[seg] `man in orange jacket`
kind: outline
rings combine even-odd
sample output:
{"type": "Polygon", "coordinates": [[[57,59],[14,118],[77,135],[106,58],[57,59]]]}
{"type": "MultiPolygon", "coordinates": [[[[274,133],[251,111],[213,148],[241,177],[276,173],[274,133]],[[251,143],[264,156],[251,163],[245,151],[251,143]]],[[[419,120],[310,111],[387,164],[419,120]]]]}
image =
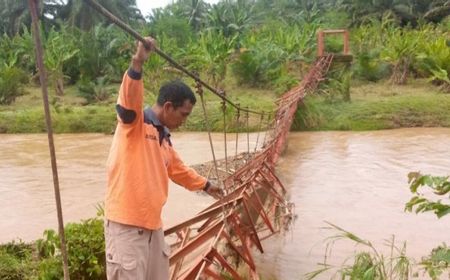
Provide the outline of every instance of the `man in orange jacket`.
{"type": "Polygon", "coordinates": [[[139,43],[135,54],[132,58],[131,65],[123,79],[116,107],[118,122],[108,159],[108,186],[106,195],[105,210],[106,219],[105,224],[107,275],[108,279],[159,280],[168,280],[170,250],[164,240],[161,217],[162,208],[167,199],[169,179],[191,191],[202,190],[216,198],[220,197],[221,189],[213,185],[182,162],[171,143],[169,130],[179,127],[188,117],[196,102],[195,96],[190,88],[181,81],[173,81],[162,86],[156,103],[153,107],[143,110],[143,94],[144,90],[142,78],[143,65],[150,55],[155,45],[155,40],[149,37],[145,39],[151,48],[146,49],[143,44],[139,43]]]}

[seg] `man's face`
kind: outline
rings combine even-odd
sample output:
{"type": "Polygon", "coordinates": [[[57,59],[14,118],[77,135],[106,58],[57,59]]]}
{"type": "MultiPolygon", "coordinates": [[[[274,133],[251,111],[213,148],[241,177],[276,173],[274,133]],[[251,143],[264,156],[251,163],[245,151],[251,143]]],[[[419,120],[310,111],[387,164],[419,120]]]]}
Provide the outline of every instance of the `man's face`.
{"type": "Polygon", "coordinates": [[[171,102],[166,102],[164,106],[164,111],[165,115],[164,120],[164,125],[170,129],[175,129],[182,125],[190,114],[193,108],[193,104],[192,104],[189,99],[185,100],[182,106],[175,108],[171,102]]]}

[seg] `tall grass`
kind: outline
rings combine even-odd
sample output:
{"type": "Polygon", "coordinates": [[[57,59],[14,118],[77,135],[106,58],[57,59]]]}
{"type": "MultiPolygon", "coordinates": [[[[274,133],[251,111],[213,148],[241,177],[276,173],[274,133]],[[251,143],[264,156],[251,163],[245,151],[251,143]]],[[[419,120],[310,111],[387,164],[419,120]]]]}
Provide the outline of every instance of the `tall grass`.
{"type": "Polygon", "coordinates": [[[342,265],[336,266],[326,263],[320,264],[321,268],[305,275],[307,280],[314,279],[326,271],[334,271],[333,279],[366,280],[406,280],[413,276],[413,269],[414,261],[406,256],[406,245],[404,242],[401,246],[397,246],[394,237],[386,241],[386,245],[389,250],[389,254],[385,255],[376,248],[373,243],[358,236],[332,223],[326,222],[332,230],[336,231],[336,234],[327,239],[327,249],[325,259],[329,258],[333,246],[335,242],[345,240],[350,241],[363,248],[352,257],[345,260],[342,265]]]}

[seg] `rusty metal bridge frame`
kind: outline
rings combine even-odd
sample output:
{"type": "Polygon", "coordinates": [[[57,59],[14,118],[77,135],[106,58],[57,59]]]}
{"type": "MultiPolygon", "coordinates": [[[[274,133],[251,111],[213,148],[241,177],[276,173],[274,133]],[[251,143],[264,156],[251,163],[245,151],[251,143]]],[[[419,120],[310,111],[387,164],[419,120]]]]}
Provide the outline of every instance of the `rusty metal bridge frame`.
{"type": "Polygon", "coordinates": [[[275,174],[275,165],[284,148],[298,105],[309,92],[314,91],[329,69],[334,56],[330,54],[318,58],[300,84],[287,92],[277,101],[277,110],[268,141],[262,150],[258,152],[243,166],[238,169],[222,182],[228,194],[193,217],[166,230],[165,235],[173,250],[170,259],[170,279],[231,279],[259,279],[252,252],[252,246],[263,253],[262,241],[281,231],[288,220],[292,217],[291,206],[285,199],[286,190],[275,174]]]}

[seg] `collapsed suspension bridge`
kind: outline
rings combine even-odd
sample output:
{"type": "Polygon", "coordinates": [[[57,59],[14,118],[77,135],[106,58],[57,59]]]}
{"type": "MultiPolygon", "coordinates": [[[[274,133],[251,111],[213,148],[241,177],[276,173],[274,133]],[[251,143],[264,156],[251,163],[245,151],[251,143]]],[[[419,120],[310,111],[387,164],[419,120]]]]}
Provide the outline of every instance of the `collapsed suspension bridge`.
{"type": "MultiPolygon", "coordinates": [[[[166,239],[170,242],[172,253],[170,257],[170,279],[225,279],[228,275],[235,279],[249,278],[259,279],[251,248],[255,247],[263,253],[262,240],[280,232],[292,218],[292,205],[285,199],[286,189],[275,174],[275,165],[284,148],[298,105],[308,93],[314,91],[329,69],[334,55],[320,55],[300,84],[287,92],[277,100],[277,108],[261,149],[252,153],[248,153],[244,164],[233,169],[228,168],[228,157],[226,147],[226,126],[224,122],[225,148],[225,176],[219,174],[218,166],[214,151],[202,88],[210,90],[222,100],[225,121],[225,109],[227,104],[237,109],[237,123],[241,112],[246,113],[248,126],[248,114],[259,115],[262,123],[265,113],[247,108],[242,108],[227,98],[223,91],[214,89],[197,76],[186,69],[156,47],[155,52],[184,73],[195,80],[197,92],[200,96],[211,146],[215,176],[222,186],[224,193],[223,197],[193,217],[179,224],[165,230],[166,239]]],[[[35,0],[28,0],[33,20],[33,30],[35,38],[37,58],[41,81],[49,140],[58,216],[58,220],[65,279],[69,279],[59,187],[49,111],[45,74],[42,59],[42,48],[39,36],[35,0]]],[[[85,0],[90,6],[137,39],[146,44],[145,39],[98,4],[92,0],[85,0]]]]}

